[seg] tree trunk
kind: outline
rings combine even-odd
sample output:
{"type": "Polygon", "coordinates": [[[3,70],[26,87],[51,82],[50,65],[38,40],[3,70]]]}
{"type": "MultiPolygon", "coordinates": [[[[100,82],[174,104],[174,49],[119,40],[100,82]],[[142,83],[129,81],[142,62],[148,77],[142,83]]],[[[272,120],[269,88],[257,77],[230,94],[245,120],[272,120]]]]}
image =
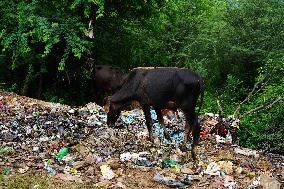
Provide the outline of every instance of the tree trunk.
{"type": "Polygon", "coordinates": [[[42,82],[43,84],[42,79],[42,75],[43,74],[39,73],[39,80],[38,85],[37,98],[40,99],[41,99],[42,89],[42,82]]]}
{"type": "Polygon", "coordinates": [[[21,91],[21,95],[26,96],[28,95],[29,83],[30,83],[29,80],[30,74],[27,74],[25,78],[23,86],[21,91]]]}

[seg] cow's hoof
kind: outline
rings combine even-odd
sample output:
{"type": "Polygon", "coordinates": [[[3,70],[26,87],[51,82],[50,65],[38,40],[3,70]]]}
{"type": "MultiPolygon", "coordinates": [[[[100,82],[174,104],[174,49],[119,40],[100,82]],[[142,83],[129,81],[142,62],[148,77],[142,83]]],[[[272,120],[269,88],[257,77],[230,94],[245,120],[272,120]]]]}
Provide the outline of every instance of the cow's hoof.
{"type": "Polygon", "coordinates": [[[154,144],[154,140],[153,137],[149,137],[148,140],[150,142],[154,144]]]}
{"type": "Polygon", "coordinates": [[[191,150],[191,155],[193,160],[196,161],[197,160],[197,156],[195,150],[191,150]]]}

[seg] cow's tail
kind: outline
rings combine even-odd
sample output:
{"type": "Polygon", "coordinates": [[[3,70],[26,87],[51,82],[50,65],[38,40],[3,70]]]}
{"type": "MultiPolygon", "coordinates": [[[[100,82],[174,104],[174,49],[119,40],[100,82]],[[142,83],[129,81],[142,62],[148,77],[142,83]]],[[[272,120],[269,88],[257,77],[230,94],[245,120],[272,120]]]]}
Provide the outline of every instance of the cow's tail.
{"type": "Polygon", "coordinates": [[[204,99],[204,86],[205,88],[203,80],[200,80],[199,85],[200,83],[200,96],[201,98],[199,103],[198,112],[197,110],[197,115],[199,115],[201,109],[204,99]]]}

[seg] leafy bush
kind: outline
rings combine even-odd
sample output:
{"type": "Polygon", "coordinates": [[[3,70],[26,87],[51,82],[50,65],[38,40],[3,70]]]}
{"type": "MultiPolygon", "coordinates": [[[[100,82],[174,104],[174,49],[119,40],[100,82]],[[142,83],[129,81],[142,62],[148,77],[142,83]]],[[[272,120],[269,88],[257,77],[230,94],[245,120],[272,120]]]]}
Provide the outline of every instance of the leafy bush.
{"type": "Polygon", "coordinates": [[[276,53],[271,53],[267,58],[266,64],[259,69],[260,74],[257,81],[260,84],[255,88],[256,94],[251,96],[251,101],[244,105],[242,113],[243,118],[243,127],[240,133],[241,144],[242,144],[248,147],[265,149],[265,150],[279,153],[284,154],[284,148],[283,135],[284,129],[283,125],[284,121],[284,77],[283,79],[284,71],[284,52],[278,52],[276,53]]]}
{"type": "Polygon", "coordinates": [[[243,120],[242,124],[243,126],[239,134],[241,145],[252,148],[261,149],[268,151],[277,153],[284,154],[284,140],[283,142],[284,124],[283,126],[284,120],[283,116],[284,112],[284,103],[282,102],[271,109],[260,113],[257,113],[243,120]]]}

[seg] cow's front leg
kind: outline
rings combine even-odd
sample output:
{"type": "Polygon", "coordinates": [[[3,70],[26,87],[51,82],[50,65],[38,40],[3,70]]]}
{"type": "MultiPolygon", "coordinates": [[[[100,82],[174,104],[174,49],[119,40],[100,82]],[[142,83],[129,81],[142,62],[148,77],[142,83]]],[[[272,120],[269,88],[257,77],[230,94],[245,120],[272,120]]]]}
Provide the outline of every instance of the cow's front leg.
{"type": "Polygon", "coordinates": [[[161,111],[161,110],[156,108],[155,110],[157,115],[158,120],[164,131],[164,134],[165,138],[171,142],[171,139],[169,134],[165,126],[163,117],[161,111]]]}
{"type": "Polygon", "coordinates": [[[152,124],[152,120],[151,116],[150,107],[148,106],[143,106],[142,108],[145,116],[146,124],[149,134],[149,139],[152,143],[154,142],[153,137],[152,124]]]}
{"type": "Polygon", "coordinates": [[[186,121],[184,129],[184,143],[185,147],[188,141],[189,136],[191,129],[191,128],[187,121],[186,121]]]}

